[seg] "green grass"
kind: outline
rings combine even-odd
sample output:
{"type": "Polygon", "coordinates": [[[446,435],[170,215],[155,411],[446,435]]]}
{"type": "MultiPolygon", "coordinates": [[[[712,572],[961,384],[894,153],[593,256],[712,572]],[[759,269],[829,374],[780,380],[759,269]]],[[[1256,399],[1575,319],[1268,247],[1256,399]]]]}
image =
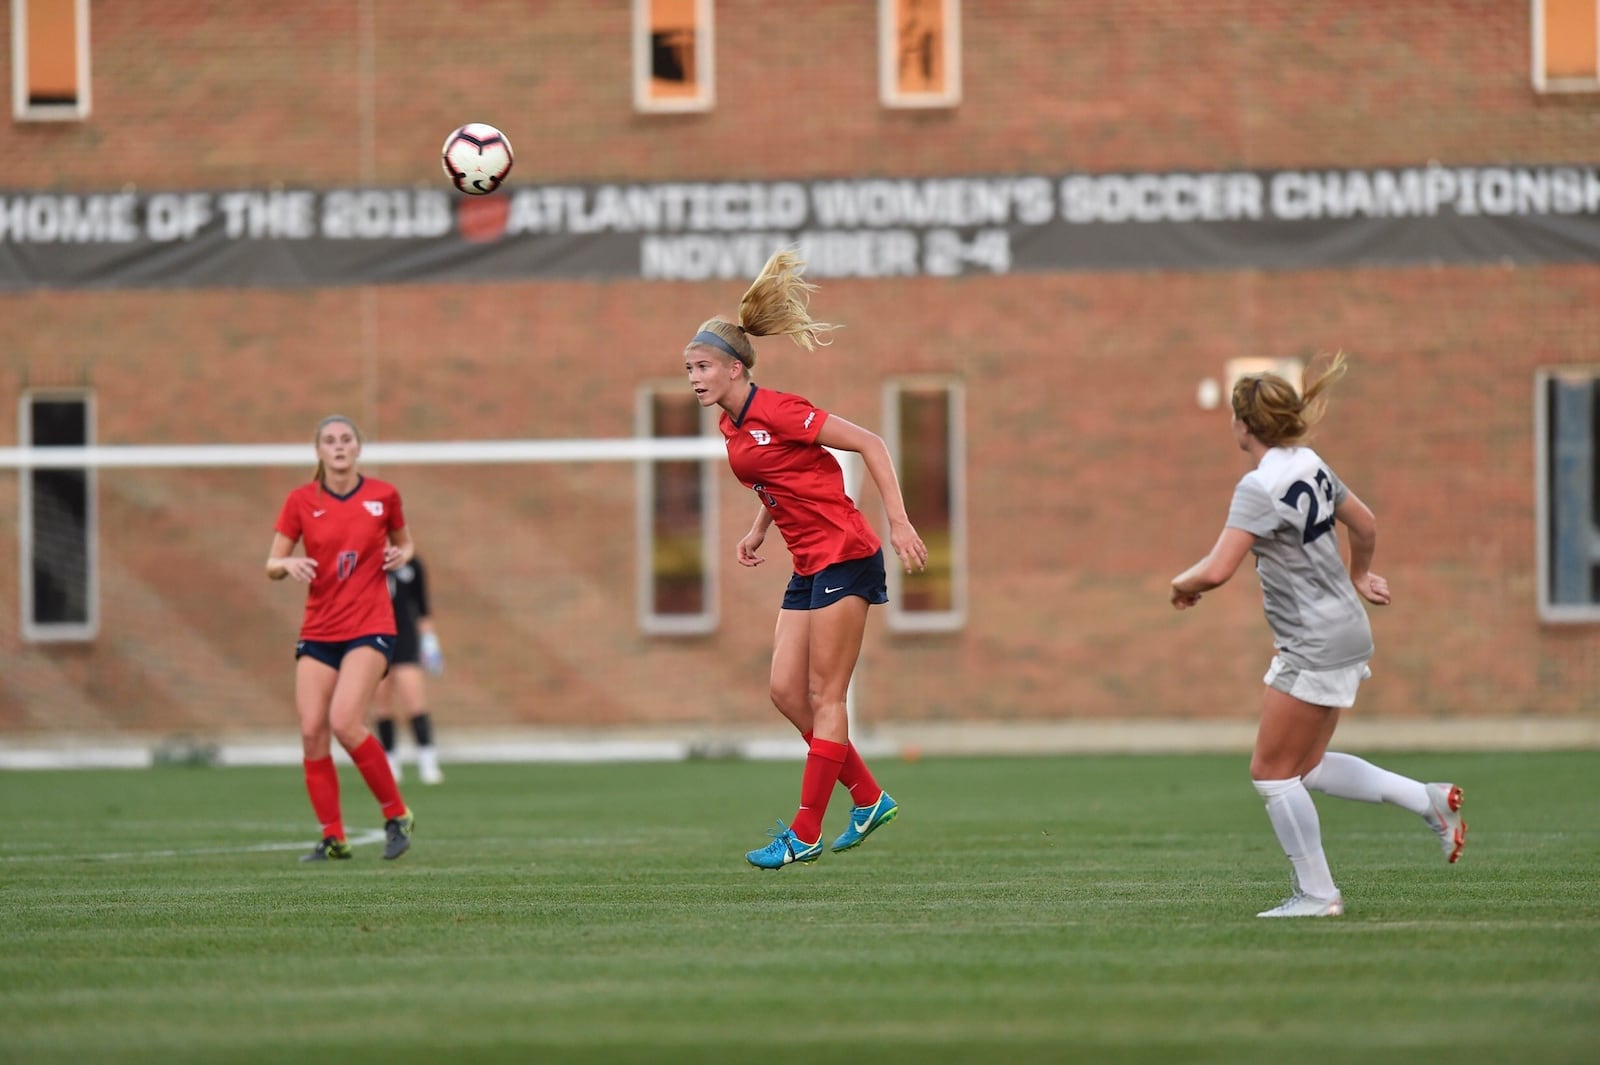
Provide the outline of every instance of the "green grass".
{"type": "MultiPolygon", "coordinates": [[[[1445,866],[1433,835],[1410,813],[1319,797],[1327,849],[1349,909],[1342,920],[1261,922],[1252,915],[1287,892],[1287,868],[1239,756],[887,761],[877,768],[904,812],[858,850],[773,874],[747,869],[740,856],[795,805],[799,765],[731,762],[580,766],[451,766],[445,787],[408,791],[419,822],[413,853],[387,864],[371,842],[350,862],[305,867],[294,860],[314,831],[295,769],[0,773],[0,1061],[673,1062],[1088,1062],[1545,1063],[1595,1061],[1600,1033],[1600,752],[1539,755],[1409,755],[1380,759],[1398,772],[1463,783],[1472,835],[1461,865],[1445,866]]],[[[377,810],[351,770],[342,777],[352,833],[378,827],[377,810]]],[[[849,803],[841,789],[826,822],[831,839],[849,803]]]]}

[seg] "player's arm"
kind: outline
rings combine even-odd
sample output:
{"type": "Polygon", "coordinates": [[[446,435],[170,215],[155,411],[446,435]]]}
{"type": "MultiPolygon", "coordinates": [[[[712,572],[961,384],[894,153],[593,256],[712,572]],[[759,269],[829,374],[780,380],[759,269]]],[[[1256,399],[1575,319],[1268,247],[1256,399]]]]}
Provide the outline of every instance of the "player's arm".
{"type": "Polygon", "coordinates": [[[758,512],[750,530],[742,537],[736,546],[736,559],[741,566],[752,567],[758,566],[765,560],[756,553],[762,544],[773,521],[771,509],[762,503],[758,508],[758,512]]]}
{"type": "Polygon", "coordinates": [[[1370,565],[1375,552],[1376,540],[1376,520],[1372,511],[1352,492],[1347,492],[1345,499],[1335,508],[1335,518],[1345,525],[1350,543],[1349,571],[1352,583],[1363,598],[1377,605],[1387,605],[1390,601],[1389,587],[1385,578],[1371,572],[1370,565]]]}
{"type": "Polygon", "coordinates": [[[817,435],[817,442],[823,446],[860,454],[882,501],[889,524],[891,545],[909,574],[913,568],[924,569],[927,561],[927,548],[909,520],[890,453],[881,437],[836,415],[829,415],[817,435]]]}
{"type": "Polygon", "coordinates": [[[415,546],[407,525],[389,531],[388,542],[384,554],[383,569],[388,573],[405,566],[415,556],[415,546]]]}
{"type": "Polygon", "coordinates": [[[291,555],[296,543],[280,532],[276,532],[274,537],[266,564],[266,574],[269,579],[278,580],[291,577],[304,583],[309,583],[315,578],[317,565],[316,560],[307,557],[291,555]]]}
{"type": "Polygon", "coordinates": [[[1254,544],[1255,535],[1243,529],[1230,526],[1224,528],[1216,543],[1206,556],[1172,580],[1170,598],[1174,607],[1181,610],[1197,605],[1203,593],[1225,584],[1234,574],[1254,544]]]}

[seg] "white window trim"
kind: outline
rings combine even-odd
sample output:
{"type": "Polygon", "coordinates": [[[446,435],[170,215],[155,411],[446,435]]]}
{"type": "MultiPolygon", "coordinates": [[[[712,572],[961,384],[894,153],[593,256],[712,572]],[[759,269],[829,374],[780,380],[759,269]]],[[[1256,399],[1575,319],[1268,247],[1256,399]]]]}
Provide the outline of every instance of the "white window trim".
{"type": "MultiPolygon", "coordinates": [[[[636,569],[635,595],[639,630],[651,635],[698,636],[713,632],[718,628],[719,576],[716,547],[718,516],[718,472],[715,461],[699,460],[702,507],[701,561],[704,575],[703,610],[697,614],[659,614],[654,609],[654,524],[655,488],[653,476],[654,460],[641,460],[636,463],[635,549],[636,569]]],[[[652,437],[652,399],[663,392],[683,392],[682,381],[664,382],[643,382],[635,392],[635,436],[652,437]]],[[[702,433],[713,422],[703,411],[701,417],[702,433]]]]}
{"type": "Polygon", "coordinates": [[[670,113],[701,112],[711,110],[715,104],[714,11],[712,0],[695,0],[695,56],[699,75],[696,95],[668,100],[652,100],[649,93],[651,81],[650,20],[650,0],[633,0],[632,34],[634,102],[636,111],[648,113],[670,113]]]}
{"type": "Polygon", "coordinates": [[[1536,503],[1536,566],[1537,608],[1540,621],[1551,623],[1600,623],[1600,604],[1558,604],[1551,601],[1549,567],[1551,563],[1549,538],[1552,507],[1549,490],[1550,460],[1548,437],[1549,419],[1547,396],[1550,379],[1559,374],[1582,374],[1593,377],[1600,385],[1600,368],[1584,366],[1554,368],[1535,371],[1533,398],[1533,418],[1535,438],[1534,476],[1536,503]]]}
{"type": "Polygon", "coordinates": [[[12,63],[14,75],[13,114],[16,121],[75,121],[87,118],[90,113],[90,45],[88,0],[75,0],[77,36],[76,56],[78,93],[76,102],[69,105],[30,105],[28,101],[27,36],[27,0],[12,0],[12,63]]]}
{"type": "Polygon", "coordinates": [[[1544,0],[1530,0],[1531,20],[1531,78],[1534,91],[1541,93],[1557,93],[1600,92],[1600,19],[1596,20],[1597,69],[1594,77],[1587,78],[1566,78],[1550,79],[1545,76],[1544,34],[1545,8],[1544,0]]]}
{"type": "Polygon", "coordinates": [[[945,91],[941,93],[902,93],[898,88],[897,66],[898,42],[894,18],[896,0],[879,0],[879,68],[880,100],[883,106],[894,108],[945,108],[957,106],[961,101],[961,67],[962,45],[960,0],[942,0],[945,32],[944,62],[948,77],[945,91]]]}
{"type": "Polygon", "coordinates": [[[947,393],[950,451],[951,551],[951,609],[943,611],[908,611],[902,605],[902,594],[906,578],[887,544],[886,555],[889,601],[886,620],[891,631],[905,633],[952,632],[965,628],[968,615],[968,533],[967,452],[964,384],[960,379],[942,375],[915,375],[891,378],[884,384],[883,399],[885,438],[893,455],[903,454],[905,446],[901,437],[898,396],[902,391],[937,388],[947,393]]]}
{"type": "MultiPolygon", "coordinates": [[[[82,623],[57,623],[41,624],[34,621],[33,532],[33,470],[27,467],[18,471],[19,503],[19,607],[21,636],[25,642],[90,642],[97,637],[100,617],[97,468],[88,467],[84,469],[86,494],[85,533],[87,555],[86,590],[87,620],[82,623]]],[[[29,448],[32,437],[32,405],[38,401],[81,401],[85,407],[85,447],[95,444],[96,406],[93,392],[82,389],[36,389],[23,391],[19,399],[18,421],[20,446],[29,448]]]]}

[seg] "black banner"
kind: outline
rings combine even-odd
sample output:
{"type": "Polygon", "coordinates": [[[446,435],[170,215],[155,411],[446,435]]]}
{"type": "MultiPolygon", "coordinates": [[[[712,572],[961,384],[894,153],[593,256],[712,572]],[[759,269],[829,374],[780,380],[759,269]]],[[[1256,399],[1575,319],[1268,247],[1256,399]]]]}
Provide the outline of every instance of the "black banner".
{"type": "Polygon", "coordinates": [[[1060,271],[1287,269],[1494,262],[1600,262],[1600,168],[1584,165],[1449,167],[1428,165],[1407,168],[849,179],[794,181],[509,186],[487,197],[466,197],[448,188],[300,189],[106,193],[0,192],[0,289],[260,286],[277,287],[531,279],[748,280],[777,246],[798,243],[815,278],[942,276],[1060,271]]]}

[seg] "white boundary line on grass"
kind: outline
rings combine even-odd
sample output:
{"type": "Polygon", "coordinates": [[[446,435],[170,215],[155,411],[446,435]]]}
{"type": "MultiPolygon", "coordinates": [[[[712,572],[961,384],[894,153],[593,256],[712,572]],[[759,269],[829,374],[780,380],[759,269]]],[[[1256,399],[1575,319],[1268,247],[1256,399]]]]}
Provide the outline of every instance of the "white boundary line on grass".
{"type": "MultiPolygon", "coordinates": [[[[1178,719],[1082,720],[985,722],[887,722],[860,730],[852,740],[867,758],[1026,755],[1248,753],[1254,744],[1254,719],[1200,720],[1178,719]]],[[[682,726],[615,730],[460,727],[441,737],[439,747],[443,764],[652,762],[700,759],[803,760],[806,750],[792,730],[781,727],[682,726]]],[[[297,733],[287,730],[275,733],[194,735],[49,733],[31,736],[0,736],[0,770],[147,769],[164,761],[221,766],[298,766],[303,756],[297,733]]],[[[1600,750],[1600,715],[1557,718],[1437,719],[1348,718],[1339,725],[1339,748],[1355,752],[1400,751],[1419,752],[1600,750]]],[[[342,765],[349,764],[348,755],[336,746],[333,757],[342,765]]]]}
{"type": "MultiPolygon", "coordinates": [[[[310,840],[302,842],[255,844],[254,845],[95,853],[91,854],[63,854],[59,853],[9,856],[0,855],[0,862],[54,861],[59,862],[88,861],[115,861],[135,859],[183,857],[191,856],[301,850],[312,846],[317,841],[310,840]]],[[[382,829],[374,829],[351,835],[346,842],[355,846],[383,841],[386,835],[382,829]]]]}

